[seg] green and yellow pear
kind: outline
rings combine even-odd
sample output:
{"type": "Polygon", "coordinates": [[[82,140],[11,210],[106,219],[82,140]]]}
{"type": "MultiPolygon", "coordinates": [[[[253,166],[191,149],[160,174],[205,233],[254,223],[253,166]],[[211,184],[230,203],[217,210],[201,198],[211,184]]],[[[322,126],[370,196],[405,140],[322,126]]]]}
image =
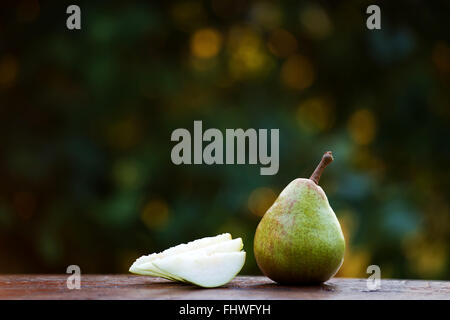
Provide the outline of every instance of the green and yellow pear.
{"type": "Polygon", "coordinates": [[[281,284],[314,284],[324,282],[336,274],[343,262],[345,247],[345,240],[339,222],[328,201],[326,194],[318,184],[321,175],[325,167],[334,160],[331,152],[326,152],[310,179],[299,178],[292,181],[281,193],[262,218],[256,230],[254,241],[254,252],[257,263],[262,272],[268,277],[281,284]]]}

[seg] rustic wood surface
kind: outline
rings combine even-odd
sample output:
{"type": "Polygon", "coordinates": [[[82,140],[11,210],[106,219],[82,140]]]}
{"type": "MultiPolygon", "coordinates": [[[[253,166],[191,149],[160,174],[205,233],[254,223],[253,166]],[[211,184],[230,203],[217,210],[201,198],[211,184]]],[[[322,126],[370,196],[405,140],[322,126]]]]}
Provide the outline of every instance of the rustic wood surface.
{"type": "Polygon", "coordinates": [[[450,299],[450,282],[444,281],[390,280],[381,280],[381,289],[374,291],[368,291],[365,279],[334,278],[319,286],[305,287],[291,287],[278,285],[266,277],[254,276],[243,276],[237,277],[227,285],[219,288],[205,289],[189,285],[171,282],[164,279],[130,275],[81,275],[81,290],[68,290],[66,284],[68,275],[0,275],[0,299],[63,299],[67,300],[78,299],[184,299],[189,300],[204,299],[208,300],[213,299],[233,300],[246,299],[369,299],[450,299]]]}

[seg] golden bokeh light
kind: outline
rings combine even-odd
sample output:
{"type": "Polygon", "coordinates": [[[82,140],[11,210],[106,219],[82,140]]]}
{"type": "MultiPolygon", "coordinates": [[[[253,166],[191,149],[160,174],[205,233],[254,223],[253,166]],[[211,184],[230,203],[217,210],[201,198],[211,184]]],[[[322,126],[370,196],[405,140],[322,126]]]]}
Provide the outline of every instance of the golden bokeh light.
{"type": "Polygon", "coordinates": [[[253,191],[250,195],[248,199],[248,207],[251,213],[257,216],[262,217],[274,202],[277,198],[277,194],[272,189],[263,187],[262,188],[258,188],[253,191]]]}
{"type": "Polygon", "coordinates": [[[302,10],[300,13],[300,21],[306,31],[311,37],[319,39],[328,36],[332,30],[332,26],[331,21],[326,12],[323,8],[318,5],[310,5],[302,10]]]}
{"type": "Polygon", "coordinates": [[[367,268],[370,264],[371,256],[367,249],[361,248],[356,248],[347,246],[345,252],[344,257],[344,261],[342,265],[337,274],[337,276],[342,277],[346,277],[359,278],[368,277],[366,272],[367,268]]]}
{"type": "Polygon", "coordinates": [[[138,165],[135,161],[131,160],[119,160],[114,163],[113,169],[113,177],[117,185],[121,188],[127,189],[131,189],[136,187],[140,185],[141,179],[141,171],[138,165]]]}
{"type": "Polygon", "coordinates": [[[350,210],[343,210],[336,212],[345,238],[346,246],[343,263],[336,276],[343,277],[366,277],[366,270],[370,263],[371,256],[368,250],[362,247],[351,246],[353,236],[358,227],[358,222],[356,214],[350,210]]]}
{"type": "Polygon", "coordinates": [[[358,225],[357,217],[355,213],[350,210],[339,210],[341,211],[336,212],[336,214],[340,223],[340,224],[346,241],[347,247],[350,242],[350,238],[351,238],[358,225]]]}
{"type": "Polygon", "coordinates": [[[312,65],[308,59],[300,55],[294,55],[290,57],[283,63],[281,71],[281,79],[284,84],[288,87],[292,89],[298,90],[302,90],[307,88],[311,86],[315,78],[314,69],[312,65]]]}
{"type": "Polygon", "coordinates": [[[7,87],[9,87],[15,83],[17,77],[18,71],[18,64],[17,60],[14,56],[7,54],[0,59],[0,86],[7,87]]]}
{"type": "Polygon", "coordinates": [[[168,221],[169,215],[169,208],[166,202],[160,199],[153,199],[148,202],[143,208],[141,214],[141,219],[149,229],[157,229],[165,226],[168,221]]]}
{"type": "Polygon", "coordinates": [[[303,130],[309,133],[317,133],[322,131],[329,130],[333,126],[335,118],[334,109],[334,104],[328,99],[321,97],[314,97],[301,102],[297,110],[297,119],[300,126],[303,130]]]}
{"type": "Polygon", "coordinates": [[[410,272],[411,271],[424,277],[435,277],[443,271],[447,264],[447,255],[448,249],[441,243],[435,243],[425,238],[424,234],[418,233],[409,238],[406,238],[403,244],[404,251],[409,263],[410,272]]]}
{"type": "Polygon", "coordinates": [[[374,140],[376,133],[376,120],[374,114],[368,109],[360,109],[353,113],[348,121],[347,126],[348,131],[351,137],[354,142],[360,145],[365,145],[369,144],[374,140]]]}
{"type": "Polygon", "coordinates": [[[190,42],[191,52],[195,57],[202,58],[211,58],[217,55],[221,49],[222,41],[222,36],[217,30],[210,28],[205,29],[197,30],[191,38],[190,42]]]}
{"type": "Polygon", "coordinates": [[[228,39],[229,65],[230,74],[237,79],[255,76],[263,77],[271,67],[271,61],[267,53],[265,52],[262,39],[258,32],[250,27],[244,26],[237,26],[230,30],[228,39]]]}
{"type": "Polygon", "coordinates": [[[284,58],[292,54],[296,51],[298,47],[298,43],[296,38],[289,32],[281,28],[277,28],[270,33],[267,45],[271,53],[278,57],[284,58]]]}

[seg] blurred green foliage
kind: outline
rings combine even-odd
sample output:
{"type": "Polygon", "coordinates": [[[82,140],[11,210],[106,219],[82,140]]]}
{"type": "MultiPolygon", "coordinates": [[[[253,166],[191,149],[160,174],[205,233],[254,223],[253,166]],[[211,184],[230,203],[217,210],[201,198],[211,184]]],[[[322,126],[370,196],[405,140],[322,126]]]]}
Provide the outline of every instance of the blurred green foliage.
{"type": "Polygon", "coordinates": [[[252,251],[254,232],[260,218],[282,188],[296,177],[309,177],[324,151],[332,150],[336,159],[320,181],[342,225],[349,246],[339,276],[365,277],[368,264],[379,264],[383,277],[449,279],[449,194],[450,46],[448,17],[450,10],[449,2],[399,1],[382,3],[382,30],[370,31],[365,27],[366,7],[374,1],[289,1],[283,2],[222,0],[202,1],[188,0],[162,4],[146,1],[81,1],[82,31],[68,31],[65,26],[67,2],[23,0],[1,5],[0,20],[0,273],[62,273],[70,263],[79,265],[83,273],[125,273],[136,257],[201,237],[227,232],[243,238],[248,257],[243,273],[259,274],[252,251]],[[172,130],[182,127],[192,130],[194,120],[203,120],[204,128],[280,128],[280,170],[276,176],[259,176],[259,166],[191,165],[174,166],[170,159],[172,130]]]}

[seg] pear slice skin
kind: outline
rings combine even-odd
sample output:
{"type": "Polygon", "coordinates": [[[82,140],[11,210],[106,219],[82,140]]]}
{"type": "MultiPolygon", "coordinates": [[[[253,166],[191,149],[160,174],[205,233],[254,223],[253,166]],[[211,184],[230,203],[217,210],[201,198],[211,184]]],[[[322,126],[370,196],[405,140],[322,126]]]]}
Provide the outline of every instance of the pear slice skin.
{"type": "Polygon", "coordinates": [[[155,253],[147,256],[142,256],[148,259],[143,260],[148,262],[140,263],[135,263],[139,261],[137,261],[130,267],[129,272],[139,275],[158,277],[164,278],[168,280],[175,281],[183,281],[182,279],[178,279],[170,276],[166,274],[158,268],[152,264],[152,262],[147,258],[152,258],[152,260],[154,260],[158,259],[158,254],[155,253]]]}
{"type": "Polygon", "coordinates": [[[151,266],[153,267],[151,271],[138,268],[139,267],[134,268],[133,271],[129,271],[135,274],[145,276],[160,277],[168,280],[175,281],[181,281],[185,282],[181,279],[177,279],[169,276],[155,266],[151,266]]]}
{"type": "Polygon", "coordinates": [[[184,279],[193,284],[206,288],[219,287],[231,281],[241,270],[245,262],[246,254],[245,250],[237,252],[221,252],[209,254],[201,252],[195,254],[187,253],[168,257],[154,261],[155,265],[166,273],[172,276],[184,279]]]}
{"type": "Polygon", "coordinates": [[[130,268],[129,272],[140,275],[144,275],[151,276],[161,277],[165,278],[169,280],[174,280],[183,281],[183,279],[174,278],[166,274],[156,267],[149,262],[153,261],[157,259],[167,257],[173,255],[195,250],[232,239],[231,235],[229,233],[225,233],[212,237],[207,237],[199,239],[186,243],[181,244],[170,248],[163,251],[159,253],[155,253],[148,255],[142,256],[135,261],[130,268]],[[145,263],[145,268],[139,267],[145,263]]]}
{"type": "MultiPolygon", "coordinates": [[[[185,252],[191,254],[199,254],[201,253],[209,255],[214,253],[225,252],[239,252],[243,247],[243,243],[241,238],[236,238],[236,239],[224,241],[218,243],[212,244],[202,248],[185,252]]],[[[157,258],[151,261],[146,262],[138,265],[133,268],[133,272],[138,274],[145,275],[156,275],[171,280],[185,281],[183,279],[174,275],[167,274],[156,265],[155,262],[161,259],[165,259],[164,258],[157,258]]]]}

